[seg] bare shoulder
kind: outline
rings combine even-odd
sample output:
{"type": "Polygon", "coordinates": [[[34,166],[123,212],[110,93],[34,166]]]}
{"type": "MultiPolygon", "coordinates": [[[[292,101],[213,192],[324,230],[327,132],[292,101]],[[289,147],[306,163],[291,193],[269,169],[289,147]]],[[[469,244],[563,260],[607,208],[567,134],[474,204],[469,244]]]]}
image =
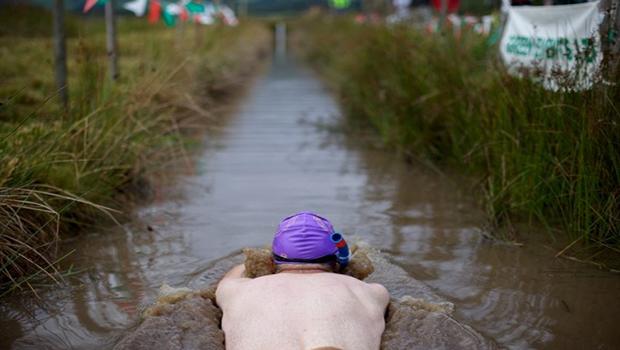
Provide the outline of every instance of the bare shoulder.
{"type": "Polygon", "coordinates": [[[364,294],[371,298],[376,304],[382,307],[386,307],[389,302],[390,296],[389,292],[386,287],[380,284],[376,283],[368,283],[360,280],[356,280],[358,285],[356,289],[360,289],[364,290],[364,294]]]}
{"type": "Polygon", "coordinates": [[[241,285],[252,279],[244,277],[245,270],[244,265],[238,265],[229,271],[222,279],[218,284],[216,291],[216,300],[217,304],[221,307],[228,302],[235,293],[241,285]]]}
{"type": "Polygon", "coordinates": [[[376,283],[368,283],[347,275],[337,274],[332,274],[332,277],[337,279],[346,284],[354,291],[363,291],[363,293],[370,296],[374,300],[380,304],[386,305],[389,301],[390,297],[389,292],[386,287],[380,284],[376,283]]]}

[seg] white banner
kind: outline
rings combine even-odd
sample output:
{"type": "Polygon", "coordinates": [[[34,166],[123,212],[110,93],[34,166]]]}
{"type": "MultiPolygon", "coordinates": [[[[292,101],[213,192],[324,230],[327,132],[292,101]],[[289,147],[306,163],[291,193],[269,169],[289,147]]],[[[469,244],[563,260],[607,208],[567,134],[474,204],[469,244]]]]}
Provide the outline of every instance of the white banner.
{"type": "Polygon", "coordinates": [[[536,77],[548,90],[586,90],[597,80],[602,57],[600,36],[598,32],[603,16],[598,7],[600,1],[571,5],[545,6],[531,6],[509,7],[508,18],[501,43],[501,56],[513,74],[536,77]]]}

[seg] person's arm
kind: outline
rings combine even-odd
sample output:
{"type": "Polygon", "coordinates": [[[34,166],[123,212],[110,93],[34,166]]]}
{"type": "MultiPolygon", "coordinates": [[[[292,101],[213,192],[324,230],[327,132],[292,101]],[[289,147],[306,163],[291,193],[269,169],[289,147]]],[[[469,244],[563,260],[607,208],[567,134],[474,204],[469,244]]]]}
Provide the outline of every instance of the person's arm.
{"type": "Polygon", "coordinates": [[[245,276],[245,264],[241,264],[234,267],[229,271],[225,275],[222,279],[218,284],[216,291],[216,302],[221,308],[234,293],[236,288],[239,284],[250,279],[245,276]]]}

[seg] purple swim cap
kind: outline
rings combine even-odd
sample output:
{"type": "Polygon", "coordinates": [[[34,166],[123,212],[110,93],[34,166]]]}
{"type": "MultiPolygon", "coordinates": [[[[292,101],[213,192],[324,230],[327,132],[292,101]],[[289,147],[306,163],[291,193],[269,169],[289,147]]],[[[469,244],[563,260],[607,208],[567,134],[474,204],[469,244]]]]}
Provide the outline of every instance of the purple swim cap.
{"type": "MultiPolygon", "coordinates": [[[[332,224],[326,219],[310,212],[302,212],[283,219],[274,237],[272,245],[272,250],[274,254],[285,259],[300,262],[304,262],[304,260],[313,260],[326,257],[335,256],[337,249],[334,243],[330,240],[330,236],[334,231],[332,224]]],[[[283,263],[283,262],[276,259],[276,263],[283,263]]]]}

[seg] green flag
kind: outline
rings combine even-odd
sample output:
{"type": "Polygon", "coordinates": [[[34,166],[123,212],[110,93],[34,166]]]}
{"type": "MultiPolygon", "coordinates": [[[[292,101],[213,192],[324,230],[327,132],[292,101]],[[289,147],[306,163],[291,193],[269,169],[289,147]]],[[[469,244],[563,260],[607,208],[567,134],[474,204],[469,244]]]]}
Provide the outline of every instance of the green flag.
{"type": "Polygon", "coordinates": [[[188,12],[191,14],[203,13],[205,10],[205,8],[203,4],[196,3],[192,1],[189,1],[185,6],[188,12]]]}
{"type": "Polygon", "coordinates": [[[343,9],[348,8],[351,4],[351,0],[331,0],[329,1],[331,6],[337,9],[343,9]]]}

